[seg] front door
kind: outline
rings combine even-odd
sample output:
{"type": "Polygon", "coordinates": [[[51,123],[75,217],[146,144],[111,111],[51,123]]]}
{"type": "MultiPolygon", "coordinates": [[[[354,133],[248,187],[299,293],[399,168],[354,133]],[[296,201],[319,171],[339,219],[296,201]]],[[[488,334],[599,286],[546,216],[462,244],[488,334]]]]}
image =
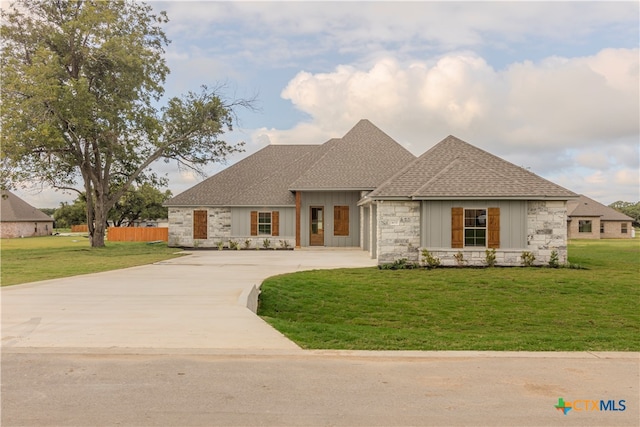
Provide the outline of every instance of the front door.
{"type": "Polygon", "coordinates": [[[324,207],[315,207],[311,206],[310,209],[310,246],[324,246],[324,207]]]}

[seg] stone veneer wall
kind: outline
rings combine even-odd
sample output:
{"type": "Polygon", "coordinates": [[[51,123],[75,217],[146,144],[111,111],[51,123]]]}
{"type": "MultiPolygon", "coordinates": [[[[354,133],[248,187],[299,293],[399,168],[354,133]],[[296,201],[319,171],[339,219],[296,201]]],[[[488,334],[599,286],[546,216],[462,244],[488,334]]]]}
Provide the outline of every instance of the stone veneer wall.
{"type": "Polygon", "coordinates": [[[386,201],[377,203],[377,254],[378,264],[390,263],[398,259],[405,258],[412,262],[418,262],[418,248],[420,244],[420,202],[410,201],[386,201]]]}
{"type": "MultiPolygon", "coordinates": [[[[527,206],[527,245],[524,249],[496,249],[496,265],[515,266],[522,265],[521,255],[525,250],[533,253],[535,257],[534,265],[547,265],[553,250],[557,251],[560,264],[567,262],[567,250],[566,201],[528,201],[527,206]]],[[[389,263],[405,257],[410,261],[421,261],[420,234],[420,202],[385,201],[377,204],[378,212],[378,227],[377,231],[379,264],[389,263]]],[[[432,255],[440,258],[442,265],[457,265],[454,255],[461,251],[464,255],[465,265],[485,265],[486,256],[485,249],[475,249],[427,248],[432,255]]]]}
{"type": "Polygon", "coordinates": [[[529,201],[528,206],[527,229],[527,250],[533,253],[536,256],[535,265],[548,264],[553,249],[558,252],[559,260],[560,264],[567,263],[567,214],[566,201],[529,201]]]}
{"type": "Polygon", "coordinates": [[[169,230],[168,245],[172,247],[188,247],[217,248],[219,242],[223,241],[225,249],[229,247],[229,240],[233,240],[237,242],[240,248],[245,248],[245,240],[251,240],[249,248],[263,248],[263,243],[266,238],[270,241],[271,248],[278,248],[282,247],[285,240],[290,248],[295,247],[295,236],[238,236],[240,235],[232,236],[231,231],[231,208],[169,208],[169,230]],[[208,229],[207,240],[199,239],[194,242],[193,235],[193,210],[208,210],[207,223],[208,229]]]}
{"type": "Polygon", "coordinates": [[[182,247],[216,247],[219,241],[227,242],[231,237],[231,212],[230,208],[169,208],[169,232],[168,245],[182,247]],[[207,223],[207,239],[199,239],[194,242],[193,235],[193,214],[194,210],[208,210],[207,223]]]}

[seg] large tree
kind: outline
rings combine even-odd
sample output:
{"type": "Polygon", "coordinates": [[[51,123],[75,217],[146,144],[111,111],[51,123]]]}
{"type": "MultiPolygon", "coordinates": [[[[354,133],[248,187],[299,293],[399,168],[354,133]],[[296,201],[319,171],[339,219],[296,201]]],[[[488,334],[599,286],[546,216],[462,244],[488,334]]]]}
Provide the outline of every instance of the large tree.
{"type": "Polygon", "coordinates": [[[62,202],[59,207],[54,211],[55,228],[71,228],[71,226],[76,225],[84,224],[86,220],[86,199],[84,194],[80,194],[73,203],[62,202]]]}
{"type": "Polygon", "coordinates": [[[5,182],[39,181],[59,189],[73,190],[87,195],[87,220],[92,247],[104,246],[105,228],[108,212],[133,183],[152,182],[155,186],[163,181],[148,168],[156,159],[176,160],[179,165],[199,169],[206,163],[223,160],[229,154],[240,150],[241,144],[231,145],[221,139],[224,132],[233,128],[235,106],[251,106],[251,100],[225,101],[217,89],[202,87],[201,91],[168,100],[161,109],[157,107],[163,95],[163,84],[169,71],[163,55],[168,41],[160,25],[168,21],[165,13],[153,14],[150,6],[133,0],[21,0],[2,12],[2,87],[1,111],[2,141],[1,158],[5,182]]]}
{"type": "Polygon", "coordinates": [[[168,208],[164,207],[163,203],[170,198],[172,194],[170,190],[162,191],[149,184],[144,184],[138,187],[133,186],[125,193],[109,212],[108,219],[113,222],[114,226],[119,227],[124,225],[133,226],[135,221],[140,220],[166,219],[168,216],[168,208]]]}

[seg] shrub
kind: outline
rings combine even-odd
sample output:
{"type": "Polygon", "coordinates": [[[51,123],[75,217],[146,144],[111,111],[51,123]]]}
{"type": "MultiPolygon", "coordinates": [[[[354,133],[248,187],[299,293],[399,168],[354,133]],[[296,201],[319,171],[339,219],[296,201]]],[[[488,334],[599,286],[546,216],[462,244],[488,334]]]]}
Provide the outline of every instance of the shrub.
{"type": "Polygon", "coordinates": [[[233,250],[238,250],[239,248],[239,244],[238,242],[233,240],[229,240],[229,248],[233,250]]]}
{"type": "Polygon", "coordinates": [[[263,242],[263,247],[266,249],[270,248],[271,244],[270,240],[268,239],[264,239],[263,242]]]}
{"type": "Polygon", "coordinates": [[[388,263],[379,265],[378,268],[382,270],[392,270],[413,269],[420,267],[415,263],[410,262],[405,258],[395,260],[393,263],[388,263]]]}
{"type": "Polygon", "coordinates": [[[286,240],[280,240],[280,244],[283,249],[288,249],[290,246],[289,242],[286,240]]]}
{"type": "Polygon", "coordinates": [[[439,267],[441,263],[439,258],[432,255],[427,249],[423,249],[422,252],[422,261],[426,264],[427,268],[434,268],[439,267]]]}
{"type": "Polygon", "coordinates": [[[553,250],[551,253],[550,258],[548,263],[549,267],[554,268],[558,268],[559,266],[559,256],[557,250],[553,250]]]}
{"type": "Polygon", "coordinates": [[[252,243],[251,239],[246,239],[244,242],[244,247],[245,249],[249,249],[251,247],[251,243],[252,243]]]}
{"type": "Polygon", "coordinates": [[[488,250],[490,249],[485,250],[485,261],[488,267],[494,267],[496,263],[496,252],[495,248],[491,248],[493,249],[488,250]]]}
{"type": "Polygon", "coordinates": [[[528,267],[532,267],[534,260],[535,262],[535,258],[534,254],[528,251],[523,251],[521,257],[522,262],[523,266],[528,267]]]}
{"type": "Polygon", "coordinates": [[[462,266],[466,264],[466,260],[464,258],[464,254],[461,252],[459,251],[453,256],[458,266],[462,266]]]}

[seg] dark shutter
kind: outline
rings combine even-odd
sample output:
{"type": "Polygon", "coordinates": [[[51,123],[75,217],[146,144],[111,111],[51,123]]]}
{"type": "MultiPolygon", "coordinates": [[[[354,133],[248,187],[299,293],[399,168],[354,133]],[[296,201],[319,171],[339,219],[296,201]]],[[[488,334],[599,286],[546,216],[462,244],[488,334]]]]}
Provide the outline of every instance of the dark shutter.
{"type": "Polygon", "coordinates": [[[349,206],[334,206],[334,220],[333,218],[334,226],[334,236],[349,236],[349,206]]]}
{"type": "Polygon", "coordinates": [[[451,248],[463,248],[464,244],[464,209],[461,207],[453,207],[451,210],[451,248]]]}
{"type": "Polygon", "coordinates": [[[272,236],[279,236],[279,211],[272,211],[272,236]]]}
{"type": "Polygon", "coordinates": [[[193,213],[193,239],[207,239],[207,210],[195,210],[193,213]]]}
{"type": "Polygon", "coordinates": [[[488,248],[494,248],[496,249],[500,247],[500,208],[488,208],[488,248]]]}
{"type": "Polygon", "coordinates": [[[258,212],[256,211],[251,211],[250,219],[250,232],[251,236],[257,236],[258,234],[258,212]]]}

